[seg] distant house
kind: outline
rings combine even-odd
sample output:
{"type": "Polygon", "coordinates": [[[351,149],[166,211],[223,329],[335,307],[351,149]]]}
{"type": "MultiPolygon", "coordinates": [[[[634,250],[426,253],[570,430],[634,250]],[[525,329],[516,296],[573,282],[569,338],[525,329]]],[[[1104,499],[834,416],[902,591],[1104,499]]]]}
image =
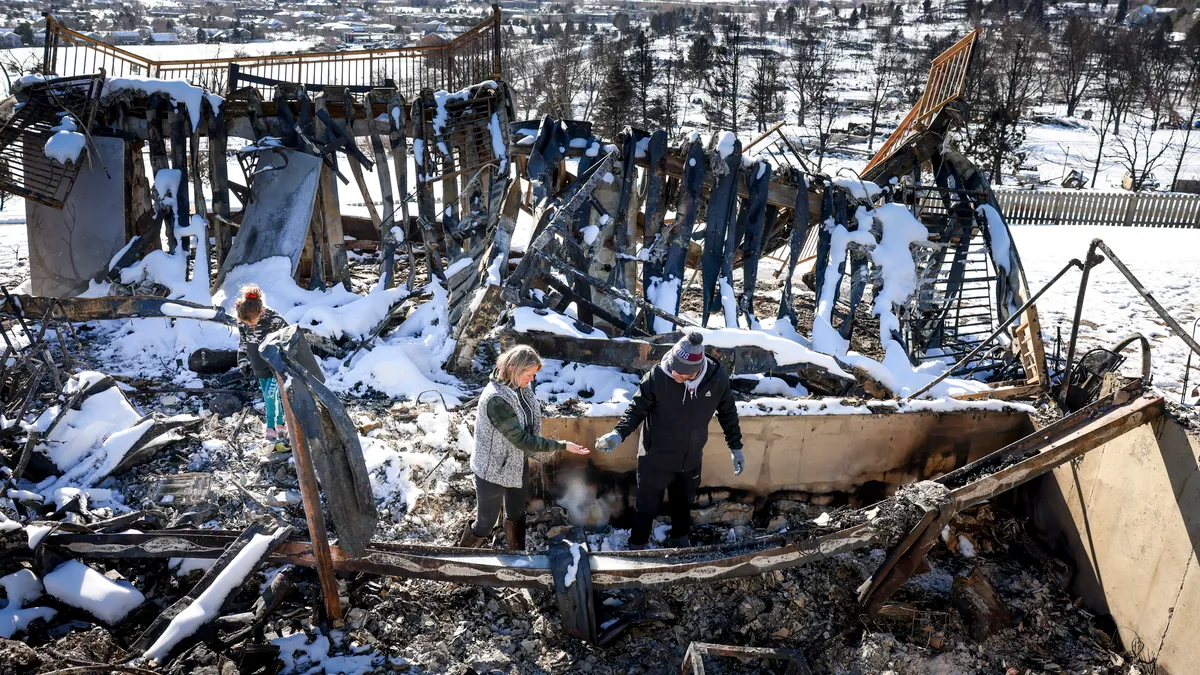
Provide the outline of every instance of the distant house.
{"type": "Polygon", "coordinates": [[[176,44],[180,42],[179,37],[175,32],[167,32],[159,33],[157,32],[150,35],[150,42],[153,44],[176,44]]]}
{"type": "Polygon", "coordinates": [[[427,33],[419,38],[416,42],[416,46],[423,47],[441,46],[446,43],[446,39],[436,33],[427,33]]]}
{"type": "Polygon", "coordinates": [[[107,43],[114,45],[135,45],[144,43],[144,37],[140,31],[111,31],[108,35],[107,43]]]}
{"type": "Polygon", "coordinates": [[[0,29],[0,49],[9,49],[22,47],[23,45],[22,38],[10,29],[0,29]]]}

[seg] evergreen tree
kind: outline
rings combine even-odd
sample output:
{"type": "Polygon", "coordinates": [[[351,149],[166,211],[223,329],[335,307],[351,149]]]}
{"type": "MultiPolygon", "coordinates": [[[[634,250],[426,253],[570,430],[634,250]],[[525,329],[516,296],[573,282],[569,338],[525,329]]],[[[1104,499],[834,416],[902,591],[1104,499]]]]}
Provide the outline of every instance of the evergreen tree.
{"type": "MultiPolygon", "coordinates": [[[[858,24],[860,19],[858,10],[856,7],[852,12],[848,20],[849,26],[852,28],[856,28],[858,24]]],[[[925,1],[928,2],[928,0],[925,1]]]]}
{"type": "Polygon", "coordinates": [[[597,102],[597,118],[601,134],[607,138],[615,138],[628,122],[635,94],[634,85],[629,76],[623,53],[627,50],[621,44],[614,50],[604,78],[602,89],[597,102]]]}
{"type": "Polygon", "coordinates": [[[28,23],[19,24],[14,31],[21,39],[24,45],[32,45],[34,41],[32,26],[28,23]]]}
{"type": "Polygon", "coordinates": [[[1129,7],[1128,0],[1119,0],[1115,18],[1115,22],[1119,24],[1125,22],[1129,7]]]}

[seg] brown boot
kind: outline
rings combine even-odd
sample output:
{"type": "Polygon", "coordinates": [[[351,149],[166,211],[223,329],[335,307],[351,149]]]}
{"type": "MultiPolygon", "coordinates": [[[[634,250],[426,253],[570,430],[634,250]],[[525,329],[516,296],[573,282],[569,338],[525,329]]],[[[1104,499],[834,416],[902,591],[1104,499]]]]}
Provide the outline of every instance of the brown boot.
{"type": "Polygon", "coordinates": [[[469,522],[464,529],[457,544],[461,548],[477,548],[482,546],[486,538],[475,535],[472,529],[472,523],[469,522]]]}
{"type": "Polygon", "coordinates": [[[524,551],[526,542],[526,522],[523,515],[520,520],[511,520],[507,518],[504,519],[504,528],[509,550],[516,551],[524,551]]]}

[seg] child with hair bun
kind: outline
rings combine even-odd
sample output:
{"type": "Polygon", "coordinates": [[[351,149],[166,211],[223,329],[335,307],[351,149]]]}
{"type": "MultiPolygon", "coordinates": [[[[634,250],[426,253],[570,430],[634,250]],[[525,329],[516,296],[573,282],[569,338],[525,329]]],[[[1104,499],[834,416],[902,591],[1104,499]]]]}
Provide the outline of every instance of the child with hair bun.
{"type": "Polygon", "coordinates": [[[289,325],[278,313],[266,306],[262,290],[257,285],[248,285],[241,288],[235,304],[240,340],[238,358],[239,367],[245,369],[248,364],[257,379],[264,398],[265,414],[266,440],[277,451],[286,451],[287,428],[279,398],[278,383],[271,370],[259,353],[259,346],[265,336],[289,325]]]}

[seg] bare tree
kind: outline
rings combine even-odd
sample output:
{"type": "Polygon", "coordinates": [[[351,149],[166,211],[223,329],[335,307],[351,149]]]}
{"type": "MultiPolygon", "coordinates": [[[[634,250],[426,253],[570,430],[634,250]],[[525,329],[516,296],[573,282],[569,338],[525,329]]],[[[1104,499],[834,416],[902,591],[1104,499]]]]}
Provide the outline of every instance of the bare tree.
{"type": "Polygon", "coordinates": [[[1185,157],[1192,149],[1192,135],[1197,123],[1197,115],[1200,111],[1200,49],[1200,45],[1190,44],[1187,62],[1188,67],[1184,84],[1182,88],[1187,112],[1182,121],[1185,126],[1183,137],[1176,142],[1177,153],[1176,164],[1172,178],[1171,189],[1176,190],[1175,186],[1178,182],[1185,157]]]}
{"type": "Polygon", "coordinates": [[[539,102],[539,113],[553,116],[560,119],[574,118],[573,107],[576,96],[581,91],[580,82],[577,75],[582,59],[582,47],[576,30],[561,31],[553,41],[546,59],[534,80],[534,85],[541,94],[539,102]]]}
{"type": "Polygon", "coordinates": [[[793,43],[795,57],[792,62],[792,74],[795,86],[793,90],[797,98],[796,114],[797,118],[797,125],[804,127],[814,95],[813,87],[819,60],[819,54],[827,34],[824,29],[806,21],[801,24],[800,35],[793,43]]]}
{"type": "Polygon", "coordinates": [[[722,44],[713,51],[713,66],[709,71],[705,80],[707,99],[705,106],[705,114],[709,124],[714,130],[728,129],[737,132],[741,110],[742,74],[745,28],[741,18],[735,15],[727,18],[723,26],[722,44]]]}
{"type": "Polygon", "coordinates": [[[1166,154],[1170,147],[1170,143],[1155,142],[1153,136],[1155,121],[1152,111],[1148,109],[1128,115],[1125,134],[1114,134],[1114,147],[1111,153],[1118,165],[1124,168],[1131,181],[1130,189],[1136,192],[1153,183],[1154,171],[1160,167],[1166,154]]]}
{"type": "Polygon", "coordinates": [[[1140,81],[1144,68],[1144,54],[1137,34],[1132,30],[1120,28],[1112,30],[1100,44],[1100,72],[1101,96],[1108,108],[1108,121],[1112,126],[1113,135],[1119,135],[1121,122],[1134,103],[1141,87],[1140,81]]]}
{"type": "Polygon", "coordinates": [[[811,79],[810,102],[807,117],[808,127],[816,141],[816,150],[818,157],[817,168],[820,169],[829,146],[833,124],[841,108],[835,89],[835,65],[837,54],[834,45],[827,43],[822,43],[815,56],[815,62],[811,79]]]}
{"type": "Polygon", "coordinates": [[[779,63],[779,54],[771,49],[760,49],[754,61],[753,79],[750,86],[748,112],[754,118],[757,131],[765,131],[770,123],[774,122],[782,111],[782,94],[783,88],[780,82],[779,63]]]}
{"type": "Polygon", "coordinates": [[[1065,24],[1053,53],[1054,66],[1050,71],[1055,86],[1066,102],[1068,117],[1073,117],[1080,102],[1096,76],[1097,41],[1099,37],[1099,32],[1094,21],[1090,16],[1072,15],[1065,24]]]}
{"type": "Polygon", "coordinates": [[[645,31],[639,31],[633,42],[633,50],[631,55],[632,77],[637,96],[637,104],[640,115],[640,123],[643,128],[649,128],[650,89],[656,74],[656,66],[650,40],[646,36],[645,31]]]}
{"type": "Polygon", "coordinates": [[[898,80],[899,56],[891,27],[885,26],[878,30],[876,42],[879,46],[879,53],[872,62],[870,76],[870,122],[868,138],[868,150],[872,149],[882,104],[892,93],[893,84],[898,80]]]}
{"type": "Polygon", "coordinates": [[[1047,39],[1041,25],[1030,20],[1005,18],[993,32],[994,38],[975,54],[976,66],[984,72],[972,83],[979,88],[974,94],[978,103],[974,107],[976,131],[970,135],[969,151],[981,159],[984,166],[990,167],[990,178],[994,184],[1002,184],[1003,165],[1019,166],[1025,156],[1021,149],[1024,139],[1024,128],[1019,124],[1024,112],[1044,86],[1044,57],[1047,47],[1047,39]]]}
{"type": "Polygon", "coordinates": [[[528,41],[523,41],[510,34],[502,41],[503,55],[502,64],[504,72],[504,77],[514,95],[514,105],[519,116],[530,116],[536,109],[540,94],[534,83],[538,71],[533,48],[528,41]]]}

